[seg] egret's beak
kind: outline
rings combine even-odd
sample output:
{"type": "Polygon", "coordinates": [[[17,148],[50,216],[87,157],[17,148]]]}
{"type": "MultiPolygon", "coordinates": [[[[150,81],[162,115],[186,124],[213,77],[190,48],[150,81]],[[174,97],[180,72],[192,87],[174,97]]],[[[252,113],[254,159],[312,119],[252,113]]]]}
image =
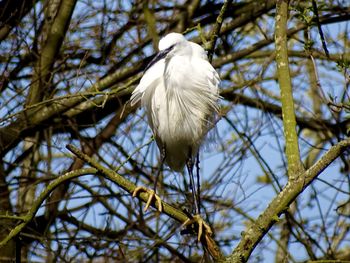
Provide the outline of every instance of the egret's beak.
{"type": "Polygon", "coordinates": [[[170,46],[169,48],[159,51],[151,61],[146,67],[144,71],[144,73],[152,66],[157,62],[162,59],[165,58],[168,53],[173,49],[175,45],[170,46]]]}

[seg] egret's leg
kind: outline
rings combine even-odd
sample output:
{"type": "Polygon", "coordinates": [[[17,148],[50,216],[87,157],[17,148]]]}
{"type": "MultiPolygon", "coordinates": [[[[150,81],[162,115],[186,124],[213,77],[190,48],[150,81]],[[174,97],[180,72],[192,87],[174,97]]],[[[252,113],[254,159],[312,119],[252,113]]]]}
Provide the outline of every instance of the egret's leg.
{"type": "Polygon", "coordinates": [[[165,162],[166,156],[166,150],[164,145],[161,150],[161,161],[160,166],[157,172],[154,183],[154,192],[156,193],[157,184],[161,173],[163,169],[163,166],[165,162]]]}
{"type": "Polygon", "coordinates": [[[196,167],[197,183],[197,191],[198,207],[199,211],[198,211],[200,214],[201,203],[200,186],[200,177],[199,173],[200,169],[199,164],[200,160],[199,162],[199,152],[197,152],[196,159],[196,167]]]}
{"type": "Polygon", "coordinates": [[[194,204],[195,210],[195,214],[199,214],[198,200],[197,197],[196,186],[194,182],[193,169],[193,162],[192,157],[189,157],[187,161],[187,167],[190,179],[190,187],[192,192],[192,196],[194,204]]]}
{"type": "Polygon", "coordinates": [[[149,195],[148,200],[144,209],[146,212],[154,198],[155,200],[158,205],[158,211],[161,212],[162,212],[162,205],[160,197],[156,194],[156,190],[158,179],[162,170],[163,164],[164,164],[166,155],[165,154],[165,147],[163,147],[161,153],[161,163],[156,175],[154,183],[154,190],[148,189],[147,188],[142,186],[140,187],[136,187],[132,195],[134,197],[138,195],[140,191],[141,192],[147,192],[149,195]]]}
{"type": "Polygon", "coordinates": [[[196,224],[198,225],[197,241],[199,242],[201,240],[203,233],[210,236],[212,235],[212,231],[209,225],[201,218],[200,213],[200,187],[199,166],[199,155],[197,152],[196,161],[197,185],[195,185],[193,173],[193,167],[194,165],[191,157],[189,158],[187,162],[187,166],[188,172],[190,176],[190,186],[192,190],[192,194],[195,205],[195,215],[193,216],[190,215],[188,219],[183,223],[183,226],[190,226],[196,224]],[[197,192],[196,190],[197,187],[197,192]]]}

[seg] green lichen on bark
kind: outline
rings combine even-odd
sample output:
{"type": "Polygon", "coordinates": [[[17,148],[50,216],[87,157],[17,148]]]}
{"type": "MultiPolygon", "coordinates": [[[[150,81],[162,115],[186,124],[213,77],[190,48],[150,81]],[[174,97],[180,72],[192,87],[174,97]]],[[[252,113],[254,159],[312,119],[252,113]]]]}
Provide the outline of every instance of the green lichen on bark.
{"type": "Polygon", "coordinates": [[[302,171],[302,165],[300,160],[300,156],[297,133],[296,132],[296,121],[291,80],[290,74],[288,57],[287,34],[288,3],[288,0],[279,0],[276,5],[275,36],[276,55],[277,73],[281,93],[282,111],[284,132],[286,148],[285,151],[288,164],[288,176],[292,179],[302,171]]]}

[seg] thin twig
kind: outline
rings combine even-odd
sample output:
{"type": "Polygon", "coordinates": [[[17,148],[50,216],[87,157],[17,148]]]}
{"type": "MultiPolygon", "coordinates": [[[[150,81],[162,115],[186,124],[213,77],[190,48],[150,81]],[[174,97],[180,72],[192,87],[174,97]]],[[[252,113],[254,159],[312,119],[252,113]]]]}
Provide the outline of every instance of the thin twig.
{"type": "Polygon", "coordinates": [[[220,34],[220,30],[224,19],[224,16],[229,6],[232,2],[232,0],[225,0],[225,1],[216,20],[213,30],[211,34],[211,37],[208,48],[207,47],[208,54],[208,58],[211,63],[213,56],[217,40],[220,34]]]}
{"type": "Polygon", "coordinates": [[[322,29],[319,19],[318,9],[317,4],[315,0],[312,0],[313,11],[314,13],[316,22],[320,36],[322,44],[322,46],[324,50],[327,57],[327,58],[331,57],[329,55],[329,51],[328,51],[326,43],[322,29]]]}
{"type": "Polygon", "coordinates": [[[18,235],[34,217],[44,201],[50,194],[54,189],[63,183],[74,178],[89,174],[95,174],[98,170],[91,168],[81,169],[72,171],[60,176],[54,180],[50,183],[33,203],[30,209],[25,216],[19,217],[14,218],[13,216],[2,216],[2,218],[6,218],[19,220],[22,222],[11,230],[9,234],[2,240],[0,242],[0,249],[5,245],[12,239],[18,235]]]}

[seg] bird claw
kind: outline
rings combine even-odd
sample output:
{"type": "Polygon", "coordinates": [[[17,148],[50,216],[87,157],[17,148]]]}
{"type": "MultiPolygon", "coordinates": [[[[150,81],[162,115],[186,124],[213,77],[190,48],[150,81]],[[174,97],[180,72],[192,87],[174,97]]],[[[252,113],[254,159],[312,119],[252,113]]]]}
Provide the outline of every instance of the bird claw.
{"type": "Polygon", "coordinates": [[[211,236],[213,232],[212,231],[209,225],[202,219],[200,215],[196,214],[198,215],[194,215],[192,218],[188,218],[182,225],[183,227],[191,225],[195,223],[199,224],[198,225],[198,233],[197,238],[198,242],[199,242],[202,236],[204,230],[205,235],[207,235],[211,236]]]}
{"type": "Polygon", "coordinates": [[[161,212],[162,212],[162,205],[161,198],[154,191],[143,186],[139,186],[138,188],[137,186],[133,192],[132,196],[135,197],[140,193],[138,192],[147,192],[149,196],[145,207],[144,210],[146,212],[150,205],[153,199],[155,199],[157,204],[158,204],[158,211],[161,212]]]}

